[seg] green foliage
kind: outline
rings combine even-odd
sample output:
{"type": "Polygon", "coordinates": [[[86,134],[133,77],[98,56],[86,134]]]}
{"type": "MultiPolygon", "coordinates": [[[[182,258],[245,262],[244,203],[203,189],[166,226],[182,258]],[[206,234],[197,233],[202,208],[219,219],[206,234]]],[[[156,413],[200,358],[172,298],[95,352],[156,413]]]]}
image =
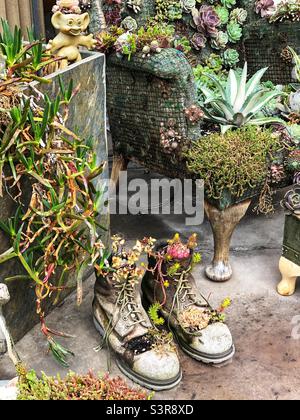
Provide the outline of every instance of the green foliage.
{"type": "Polygon", "coordinates": [[[169,21],[173,21],[182,19],[183,15],[183,9],[181,1],[177,0],[156,0],[156,16],[157,20],[162,21],[166,20],[169,21]]]}
{"type": "Polygon", "coordinates": [[[16,26],[12,32],[9,25],[7,21],[1,18],[2,33],[0,33],[0,44],[2,52],[6,57],[7,62],[8,66],[11,66],[18,62],[24,55],[27,49],[23,47],[21,29],[16,26]]]}
{"type": "Polygon", "coordinates": [[[237,43],[242,37],[242,32],[243,34],[242,28],[239,24],[234,22],[230,22],[227,26],[227,33],[229,37],[229,41],[233,43],[237,43]]]}
{"type": "Polygon", "coordinates": [[[80,375],[70,372],[64,380],[59,374],[55,377],[50,377],[43,373],[40,379],[34,370],[23,373],[19,380],[18,389],[18,400],[33,401],[43,400],[41,401],[74,400],[147,400],[152,398],[153,394],[149,394],[144,391],[132,388],[121,378],[111,378],[107,375],[103,376],[97,376],[90,372],[85,375],[80,375]]]}
{"type": "Polygon", "coordinates": [[[192,49],[190,43],[190,42],[187,37],[182,37],[180,38],[176,38],[174,41],[174,48],[175,48],[184,53],[184,54],[188,54],[191,50],[192,49]]]}
{"type": "Polygon", "coordinates": [[[167,275],[168,277],[172,277],[177,274],[181,267],[180,263],[174,263],[176,264],[172,264],[169,268],[168,266],[167,275]]]}
{"type": "Polygon", "coordinates": [[[273,123],[282,123],[281,119],[273,117],[257,117],[267,103],[274,98],[283,94],[277,91],[270,91],[263,88],[260,84],[261,79],[267,69],[266,68],[259,71],[247,82],[247,64],[246,62],[241,76],[235,71],[231,69],[228,76],[227,82],[225,88],[221,82],[211,74],[206,75],[214,82],[215,90],[211,90],[205,86],[199,86],[206,99],[203,110],[207,119],[212,122],[220,125],[223,134],[229,129],[235,127],[241,127],[247,125],[263,125],[273,123]]]}
{"type": "Polygon", "coordinates": [[[29,30],[27,31],[28,35],[29,43],[24,45],[20,28],[16,27],[12,30],[6,20],[1,19],[2,33],[0,31],[0,51],[5,56],[6,62],[7,74],[8,78],[13,76],[22,78],[25,81],[39,80],[37,81],[48,83],[48,81],[40,77],[37,73],[55,60],[50,54],[43,49],[42,41],[34,39],[33,33],[29,30]]]}
{"type": "Polygon", "coordinates": [[[157,302],[150,306],[150,307],[148,311],[149,316],[151,321],[152,321],[155,326],[160,326],[164,325],[165,322],[163,318],[161,317],[160,317],[159,313],[161,309],[161,304],[158,302],[157,302]]]}
{"type": "Polygon", "coordinates": [[[195,253],[193,254],[193,258],[192,260],[193,264],[197,264],[201,263],[202,259],[202,257],[200,253],[195,253]]]}
{"type": "MultiPolygon", "coordinates": [[[[38,60],[43,59],[39,42],[31,44],[30,58],[25,60],[26,64],[17,62],[7,69],[7,80],[0,80],[1,93],[18,97],[12,103],[18,105],[0,111],[7,114],[7,120],[1,119],[0,156],[0,197],[7,193],[18,203],[30,203],[20,205],[14,216],[7,220],[0,221],[0,227],[10,239],[10,248],[0,255],[0,264],[17,257],[30,279],[34,282],[37,299],[37,310],[41,323],[41,329],[48,342],[51,353],[63,366],[67,366],[67,357],[73,354],[54,340],[54,336],[68,336],[46,327],[43,303],[50,295],[59,294],[67,287],[64,273],[73,271],[78,281],[78,300],[80,304],[82,291],[80,274],[84,266],[102,256],[104,247],[99,236],[99,224],[97,220],[99,209],[97,205],[101,200],[101,192],[96,192],[93,181],[103,172],[103,164],[99,164],[91,140],[84,141],[67,127],[70,101],[78,91],[71,80],[67,87],[59,80],[60,92],[53,100],[45,94],[28,97],[19,90],[19,82],[33,81],[35,74],[41,67],[38,60]],[[53,286],[53,275],[62,272],[59,287],[53,286]]],[[[16,40],[19,36],[17,30],[12,34],[3,22],[4,28],[2,39],[10,48],[11,58],[17,51],[16,40]]],[[[11,65],[12,61],[6,63],[11,65]]]]}
{"type": "Polygon", "coordinates": [[[188,170],[199,177],[205,180],[206,195],[210,198],[218,200],[228,193],[235,197],[242,197],[247,190],[252,189],[262,184],[268,176],[269,170],[269,165],[274,154],[283,149],[278,136],[274,135],[271,130],[263,130],[258,127],[251,126],[233,131],[231,130],[223,134],[216,133],[211,135],[205,136],[193,143],[191,148],[186,153],[188,170]]]}

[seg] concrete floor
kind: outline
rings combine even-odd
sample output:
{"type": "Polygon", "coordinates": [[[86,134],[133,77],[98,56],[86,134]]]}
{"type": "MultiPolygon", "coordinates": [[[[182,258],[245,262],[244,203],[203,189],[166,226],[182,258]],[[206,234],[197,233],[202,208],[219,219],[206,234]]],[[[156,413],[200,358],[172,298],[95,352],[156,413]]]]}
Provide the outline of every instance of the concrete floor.
{"type": "MultiPolygon", "coordinates": [[[[242,399],[298,399],[300,395],[300,340],[292,339],[293,317],[300,314],[300,286],[294,296],[287,298],[279,297],[276,292],[276,285],[280,278],[278,270],[278,262],[281,252],[284,215],[278,204],[276,213],[269,217],[254,215],[250,210],[236,230],[232,243],[232,264],[235,272],[232,280],[223,284],[216,284],[207,280],[203,272],[205,263],[212,258],[212,234],[207,220],[199,229],[201,247],[203,254],[203,265],[198,267],[194,273],[202,293],[207,296],[211,294],[211,302],[217,306],[224,297],[230,296],[234,302],[228,313],[228,323],[234,336],[237,352],[233,362],[221,368],[215,368],[201,364],[180,353],[184,376],[182,383],[174,390],[156,394],[156,399],[182,399],[186,400],[201,399],[242,399]]],[[[85,296],[83,304],[78,310],[75,305],[75,296],[70,296],[62,307],[56,309],[48,318],[48,324],[57,327],[66,332],[75,333],[77,337],[65,343],[75,351],[76,356],[71,362],[71,371],[86,372],[89,368],[101,372],[107,371],[107,355],[105,349],[97,353],[93,350],[100,342],[92,324],[91,305],[93,294],[93,278],[85,283],[85,296]]],[[[124,234],[130,241],[149,235],[159,238],[170,237],[175,230],[186,236],[191,233],[184,225],[182,216],[112,216],[112,232],[124,234]]],[[[49,374],[66,373],[65,369],[60,369],[46,353],[46,346],[36,326],[17,346],[19,353],[29,366],[49,374]]],[[[0,379],[5,379],[15,375],[8,358],[4,357],[0,361],[0,379]]],[[[111,374],[120,374],[112,360],[111,374]]]]}

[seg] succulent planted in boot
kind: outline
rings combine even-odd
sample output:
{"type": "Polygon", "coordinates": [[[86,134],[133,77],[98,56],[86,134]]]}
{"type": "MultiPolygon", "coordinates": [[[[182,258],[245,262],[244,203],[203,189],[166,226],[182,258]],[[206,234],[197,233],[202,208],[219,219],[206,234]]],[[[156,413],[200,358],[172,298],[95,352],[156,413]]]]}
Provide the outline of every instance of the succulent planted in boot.
{"type": "Polygon", "coordinates": [[[197,236],[193,234],[185,244],[177,233],[173,239],[165,243],[158,244],[154,251],[149,252],[149,265],[148,270],[143,279],[142,286],[145,305],[149,306],[152,317],[161,322],[161,316],[174,333],[180,345],[185,352],[197,360],[207,363],[219,363],[232,358],[234,351],[231,334],[228,328],[224,323],[224,311],[230,300],[224,301],[220,308],[215,310],[211,307],[206,299],[201,295],[197,289],[195,280],[191,273],[193,265],[201,261],[201,255],[196,252],[197,242],[197,236]]]}
{"type": "Polygon", "coordinates": [[[150,238],[140,241],[131,249],[125,249],[125,241],[117,236],[113,238],[111,255],[96,265],[97,280],[95,286],[95,296],[93,304],[94,319],[96,327],[103,337],[103,344],[107,344],[114,353],[120,370],[131,379],[143,386],[156,390],[170,389],[180,382],[182,375],[175,345],[172,336],[159,331],[155,325],[151,322],[148,315],[142,305],[139,287],[144,271],[140,264],[140,258],[143,253],[151,253],[154,245],[154,240],[150,238]]]}

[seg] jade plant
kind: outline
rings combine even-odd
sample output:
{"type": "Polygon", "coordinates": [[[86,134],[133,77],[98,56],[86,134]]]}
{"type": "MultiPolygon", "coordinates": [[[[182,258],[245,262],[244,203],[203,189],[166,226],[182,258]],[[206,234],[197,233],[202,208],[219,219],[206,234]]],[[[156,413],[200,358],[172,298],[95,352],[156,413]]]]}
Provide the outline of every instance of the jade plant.
{"type": "Polygon", "coordinates": [[[225,86],[214,76],[208,73],[207,77],[212,80],[215,86],[215,90],[212,90],[205,86],[199,86],[206,99],[203,108],[207,120],[220,125],[222,133],[224,133],[231,128],[237,128],[248,125],[264,125],[272,123],[280,123],[283,121],[276,117],[272,117],[258,116],[266,104],[274,98],[279,96],[283,93],[276,91],[271,91],[260,85],[261,79],[268,68],[265,68],[259,71],[247,82],[247,63],[245,63],[241,76],[235,71],[231,69],[225,86]]]}
{"type": "Polygon", "coordinates": [[[0,97],[8,97],[9,101],[0,101],[6,106],[0,110],[1,131],[0,148],[0,197],[8,197],[15,202],[17,209],[13,216],[0,222],[0,227],[10,239],[11,245],[0,257],[1,264],[13,259],[18,260],[26,274],[21,277],[33,282],[36,294],[36,307],[41,323],[41,330],[47,340],[53,356],[67,367],[67,356],[73,353],[60,345],[53,337],[65,335],[48,327],[45,320],[44,301],[54,294],[57,302],[60,294],[67,289],[67,273],[73,272],[77,279],[78,305],[82,299],[82,277],[87,266],[103,256],[104,246],[99,236],[99,205],[102,194],[95,189],[94,180],[102,173],[104,164],[97,161],[92,138],[84,140],[68,128],[69,104],[78,91],[78,87],[73,86],[72,80],[67,87],[60,80],[60,92],[53,100],[39,92],[37,87],[32,87],[32,92],[21,90],[20,82],[27,82],[38,79],[33,67],[37,53],[41,60],[40,66],[49,64],[49,57],[38,46],[40,42],[31,43],[24,48],[19,45],[20,34],[17,28],[12,35],[5,23],[1,46],[8,53],[5,74],[0,82],[0,97]]]}

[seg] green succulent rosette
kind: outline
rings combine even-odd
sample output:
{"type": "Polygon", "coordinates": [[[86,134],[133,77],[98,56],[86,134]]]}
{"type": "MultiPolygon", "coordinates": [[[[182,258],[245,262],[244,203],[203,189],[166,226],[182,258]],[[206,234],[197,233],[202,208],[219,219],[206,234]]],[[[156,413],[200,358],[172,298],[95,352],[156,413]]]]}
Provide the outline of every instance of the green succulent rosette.
{"type": "Polygon", "coordinates": [[[234,8],[230,14],[230,21],[233,22],[237,23],[241,25],[245,23],[247,19],[248,15],[247,11],[245,9],[241,8],[234,8]]]}
{"type": "Polygon", "coordinates": [[[239,24],[232,22],[230,22],[227,26],[227,32],[229,39],[230,42],[233,43],[237,43],[242,37],[243,33],[242,28],[239,24]]]}
{"type": "Polygon", "coordinates": [[[220,0],[223,6],[229,9],[230,9],[234,6],[236,5],[236,0],[220,0]]]}
{"type": "Polygon", "coordinates": [[[221,24],[224,25],[228,23],[229,22],[229,18],[230,14],[227,8],[224,7],[219,5],[215,7],[215,10],[218,16],[221,21],[221,24]]]}
{"type": "Polygon", "coordinates": [[[230,48],[230,49],[225,50],[223,54],[223,61],[225,66],[228,67],[232,68],[236,66],[238,63],[240,59],[238,51],[230,48]]]}
{"type": "Polygon", "coordinates": [[[216,36],[216,37],[211,40],[211,47],[218,50],[225,49],[229,41],[229,38],[227,33],[222,31],[219,31],[216,36]]]}

